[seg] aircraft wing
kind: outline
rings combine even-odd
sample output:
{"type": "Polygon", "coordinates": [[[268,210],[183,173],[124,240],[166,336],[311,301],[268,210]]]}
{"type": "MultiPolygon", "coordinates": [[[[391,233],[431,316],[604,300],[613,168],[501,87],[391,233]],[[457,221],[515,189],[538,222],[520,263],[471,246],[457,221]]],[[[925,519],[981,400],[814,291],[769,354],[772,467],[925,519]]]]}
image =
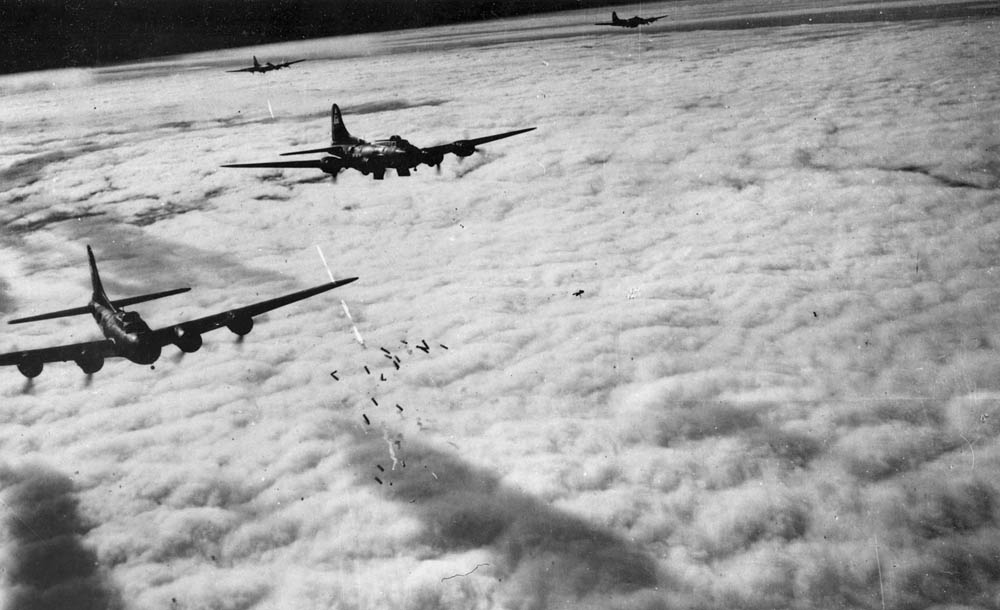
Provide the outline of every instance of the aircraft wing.
{"type": "Polygon", "coordinates": [[[284,62],[276,65],[276,67],[282,68],[284,67],[288,67],[294,64],[299,63],[300,63],[307,60],[304,59],[299,59],[301,60],[297,60],[289,62],[284,62]]]}
{"type": "Polygon", "coordinates": [[[231,70],[225,71],[229,73],[246,72],[253,72],[259,68],[253,67],[249,67],[247,68],[239,69],[235,70],[231,70]]]}
{"type": "Polygon", "coordinates": [[[594,25],[607,26],[615,26],[620,25],[620,24],[609,22],[603,22],[599,23],[595,23],[594,25]]]}
{"type": "Polygon", "coordinates": [[[648,24],[652,23],[656,21],[664,18],[668,16],[669,15],[661,15],[663,16],[659,16],[648,18],[644,21],[648,24]]]}
{"type": "Polygon", "coordinates": [[[0,366],[18,365],[26,360],[43,363],[70,361],[79,359],[85,356],[99,355],[103,358],[115,357],[120,355],[118,349],[110,339],[101,340],[39,349],[32,349],[0,354],[0,366]]]}
{"type": "Polygon", "coordinates": [[[454,153],[459,150],[468,150],[473,149],[479,145],[535,130],[535,127],[522,129],[473,139],[461,140],[446,144],[426,148],[422,149],[424,153],[437,154],[454,153]]]}
{"type": "Polygon", "coordinates": [[[353,277],[325,284],[250,305],[155,330],[153,334],[157,342],[162,346],[174,343],[177,338],[186,334],[201,334],[227,325],[239,319],[251,318],[295,302],[347,284],[356,281],[358,277],[353,277]]]}
{"type": "Polygon", "coordinates": [[[323,169],[322,160],[318,160],[295,161],[254,163],[230,164],[221,165],[221,167],[236,168],[308,168],[323,169]]]}

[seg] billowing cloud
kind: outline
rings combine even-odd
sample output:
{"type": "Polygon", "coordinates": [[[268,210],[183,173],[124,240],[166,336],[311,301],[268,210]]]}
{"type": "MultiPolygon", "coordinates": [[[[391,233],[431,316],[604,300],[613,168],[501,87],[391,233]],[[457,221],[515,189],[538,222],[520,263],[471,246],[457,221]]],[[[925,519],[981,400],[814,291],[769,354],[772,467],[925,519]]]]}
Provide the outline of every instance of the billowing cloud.
{"type": "MultiPolygon", "coordinates": [[[[29,386],[13,371],[0,371],[0,448],[46,468],[9,467],[6,503],[32,479],[78,515],[66,543],[99,565],[80,579],[128,608],[699,608],[995,606],[1000,527],[1000,387],[996,128],[996,50],[988,21],[881,22],[687,32],[684,24],[736,16],[742,5],[664,6],[679,29],[590,34],[592,13],[359,38],[364,58],[344,40],[306,41],[259,51],[289,57],[308,49],[310,61],[264,77],[223,73],[224,63],[246,61],[247,50],[173,58],[91,72],[0,78],[5,103],[0,222],[1,309],[10,316],[83,305],[89,293],[83,244],[94,245],[106,287],[117,297],[190,284],[191,293],[135,307],[154,328],[327,281],[317,244],[337,277],[360,276],[359,282],[263,316],[243,341],[220,329],[193,355],[168,348],[153,369],[114,360],[88,381],[72,363],[51,365],[29,386]],[[398,133],[421,146],[534,125],[538,131],[486,145],[476,157],[380,182],[346,171],[336,184],[313,172],[221,169],[223,162],[262,160],[327,141],[332,102],[340,103],[352,133],[371,138],[398,133]],[[366,347],[357,344],[339,301],[344,298],[366,347]]],[[[70,318],[12,328],[0,340],[2,350],[92,339],[90,319],[70,318]]],[[[16,566],[18,540],[8,522],[5,562],[16,566]]]]}

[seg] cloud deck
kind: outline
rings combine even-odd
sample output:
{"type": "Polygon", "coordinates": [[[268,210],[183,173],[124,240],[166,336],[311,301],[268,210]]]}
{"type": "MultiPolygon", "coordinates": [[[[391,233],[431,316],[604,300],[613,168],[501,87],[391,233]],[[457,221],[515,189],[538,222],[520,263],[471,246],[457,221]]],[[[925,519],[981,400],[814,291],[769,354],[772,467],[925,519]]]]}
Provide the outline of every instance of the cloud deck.
{"type": "MultiPolygon", "coordinates": [[[[82,572],[81,585],[128,608],[203,607],[622,607],[925,607],[946,603],[991,607],[1000,533],[1000,389],[996,121],[1000,107],[994,22],[942,19],[591,37],[580,33],[532,41],[530,54],[514,37],[459,27],[462,51],[384,54],[380,37],[364,40],[372,55],[307,61],[283,85],[257,80],[222,89],[201,70],[205,56],[160,60],[124,73],[78,71],[0,78],[5,107],[0,218],[0,309],[9,316],[36,296],[59,306],[82,286],[64,274],[86,240],[105,242],[120,274],[104,280],[116,289],[190,281],[198,299],[177,308],[151,302],[142,315],[157,324],[236,303],[246,296],[324,281],[311,247],[320,243],[331,265],[367,279],[350,302],[356,325],[376,349],[359,346],[339,308],[316,302],[267,319],[254,342],[221,341],[198,352],[198,362],[162,360],[155,370],[109,365],[85,387],[72,367],[44,376],[27,394],[14,376],[1,379],[4,502],[36,488],[88,519],[63,541],[73,553],[92,552],[101,570],[82,572]],[[377,185],[345,175],[336,186],[279,175],[223,174],[216,165],[314,141],[319,88],[332,72],[356,108],[359,133],[405,122],[422,141],[447,141],[456,123],[482,133],[515,120],[541,127],[519,149],[377,185]]],[[[66,321],[36,327],[17,344],[88,340],[89,327],[66,321]]]]}

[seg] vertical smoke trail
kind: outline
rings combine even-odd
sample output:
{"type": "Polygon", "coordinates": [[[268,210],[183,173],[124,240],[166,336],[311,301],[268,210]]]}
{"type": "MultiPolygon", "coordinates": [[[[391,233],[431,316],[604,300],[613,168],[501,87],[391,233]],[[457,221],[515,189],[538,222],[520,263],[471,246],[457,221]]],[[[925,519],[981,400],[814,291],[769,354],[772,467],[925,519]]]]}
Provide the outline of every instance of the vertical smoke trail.
{"type": "MultiPolygon", "coordinates": [[[[365,346],[365,342],[358,330],[355,324],[345,301],[341,298],[340,302],[343,310],[351,325],[354,336],[357,341],[360,345],[365,346]]],[[[327,272],[331,282],[335,281],[331,270],[319,245],[317,243],[316,248],[327,272]]]]}

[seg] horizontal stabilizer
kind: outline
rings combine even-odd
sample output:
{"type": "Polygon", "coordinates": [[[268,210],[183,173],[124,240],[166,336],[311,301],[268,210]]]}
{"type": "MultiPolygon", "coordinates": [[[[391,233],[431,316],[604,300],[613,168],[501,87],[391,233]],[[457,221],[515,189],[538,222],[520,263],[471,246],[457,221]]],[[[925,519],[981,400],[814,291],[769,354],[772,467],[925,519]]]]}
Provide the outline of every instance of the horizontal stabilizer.
{"type": "Polygon", "coordinates": [[[153,293],[110,301],[116,307],[122,307],[166,297],[190,291],[191,287],[184,287],[161,292],[153,293]]]}
{"type": "Polygon", "coordinates": [[[335,153],[339,153],[343,151],[343,145],[336,145],[334,146],[321,148],[280,153],[280,156],[299,155],[303,154],[326,153],[336,157],[341,158],[335,153]]]}
{"type": "MultiPolygon", "coordinates": [[[[11,324],[17,324],[88,314],[92,313],[92,308],[89,305],[12,320],[7,323],[11,324]]],[[[192,290],[188,287],[171,290],[115,300],[110,302],[116,307],[122,307],[178,294],[192,290]]]]}
{"type": "Polygon", "coordinates": [[[79,307],[22,318],[8,321],[9,324],[17,324],[66,317],[78,315],[89,314],[92,312],[90,305],[79,307]]]}

